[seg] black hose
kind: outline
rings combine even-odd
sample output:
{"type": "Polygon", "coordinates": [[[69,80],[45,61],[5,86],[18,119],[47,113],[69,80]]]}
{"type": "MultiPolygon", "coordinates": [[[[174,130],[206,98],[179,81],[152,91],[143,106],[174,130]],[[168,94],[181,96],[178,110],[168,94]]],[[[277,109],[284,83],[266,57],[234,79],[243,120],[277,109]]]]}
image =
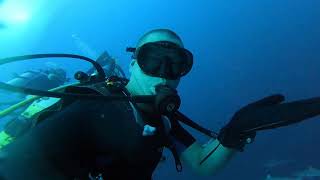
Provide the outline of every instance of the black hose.
{"type": "Polygon", "coordinates": [[[0,82],[0,89],[2,89],[15,92],[29,94],[34,95],[47,97],[76,99],[97,100],[113,101],[116,100],[128,100],[133,101],[139,103],[149,103],[154,101],[155,97],[156,96],[151,95],[131,96],[130,97],[124,96],[105,96],[101,95],[83,94],[64,93],[58,92],[54,92],[38,90],[27,88],[21,87],[17,87],[4,83],[0,82]]]}
{"type": "Polygon", "coordinates": [[[87,57],[78,55],[70,54],[62,54],[58,53],[56,54],[37,54],[29,55],[17,56],[6,58],[4,58],[0,59],[0,65],[13,62],[27,60],[31,59],[50,58],[56,58],[60,57],[65,58],[69,58],[80,59],[91,63],[96,69],[98,73],[98,80],[104,80],[105,76],[106,76],[104,72],[102,67],[95,61],[87,57]]]}

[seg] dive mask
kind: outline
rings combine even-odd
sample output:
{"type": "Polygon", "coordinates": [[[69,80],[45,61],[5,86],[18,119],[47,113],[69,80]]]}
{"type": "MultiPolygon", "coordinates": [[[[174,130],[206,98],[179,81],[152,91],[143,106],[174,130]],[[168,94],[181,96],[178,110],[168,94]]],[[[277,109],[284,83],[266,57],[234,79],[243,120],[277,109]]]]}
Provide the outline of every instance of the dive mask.
{"type": "Polygon", "coordinates": [[[180,47],[174,43],[166,41],[160,41],[154,42],[147,43],[142,46],[138,48],[127,48],[127,52],[134,52],[133,58],[136,59],[139,66],[145,74],[156,77],[166,78],[167,79],[174,80],[179,78],[187,74],[191,70],[193,63],[193,56],[191,52],[186,49],[180,47]]]}

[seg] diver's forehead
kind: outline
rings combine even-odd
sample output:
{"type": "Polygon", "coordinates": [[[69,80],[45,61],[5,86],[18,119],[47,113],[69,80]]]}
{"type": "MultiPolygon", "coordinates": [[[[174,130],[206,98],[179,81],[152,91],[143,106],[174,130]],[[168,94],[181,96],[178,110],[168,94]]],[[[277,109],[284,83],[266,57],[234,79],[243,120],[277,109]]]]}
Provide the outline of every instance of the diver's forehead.
{"type": "Polygon", "coordinates": [[[162,33],[158,32],[160,33],[153,33],[148,35],[142,39],[138,42],[137,47],[139,47],[146,43],[152,42],[163,41],[167,41],[172,42],[180,46],[181,47],[183,47],[183,44],[180,39],[177,38],[172,36],[172,35],[166,33],[162,33]]]}

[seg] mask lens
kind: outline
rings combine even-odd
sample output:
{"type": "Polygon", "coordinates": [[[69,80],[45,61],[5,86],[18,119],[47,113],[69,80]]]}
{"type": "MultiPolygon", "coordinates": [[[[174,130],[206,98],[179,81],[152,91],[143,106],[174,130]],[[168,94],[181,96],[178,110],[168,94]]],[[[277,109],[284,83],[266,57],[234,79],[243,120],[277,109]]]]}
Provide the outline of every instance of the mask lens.
{"type": "Polygon", "coordinates": [[[161,77],[169,79],[177,79],[182,76],[186,75],[191,69],[193,64],[193,58],[192,53],[185,49],[179,47],[173,43],[169,42],[157,42],[153,43],[148,43],[140,47],[137,51],[136,57],[139,65],[142,70],[147,74],[152,76],[161,77]]]}

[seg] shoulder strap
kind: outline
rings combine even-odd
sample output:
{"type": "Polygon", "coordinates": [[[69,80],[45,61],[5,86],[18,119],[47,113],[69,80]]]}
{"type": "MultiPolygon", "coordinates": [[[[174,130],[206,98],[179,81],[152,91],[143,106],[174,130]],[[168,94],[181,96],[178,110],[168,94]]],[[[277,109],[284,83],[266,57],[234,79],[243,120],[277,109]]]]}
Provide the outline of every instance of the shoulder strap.
{"type": "Polygon", "coordinates": [[[86,84],[82,84],[75,86],[70,86],[65,89],[65,92],[71,93],[90,94],[98,94],[105,95],[105,96],[109,95],[123,91],[123,90],[125,86],[128,81],[127,79],[120,78],[115,76],[111,76],[105,81],[97,83],[93,83],[89,84],[85,83],[86,84]]]}

